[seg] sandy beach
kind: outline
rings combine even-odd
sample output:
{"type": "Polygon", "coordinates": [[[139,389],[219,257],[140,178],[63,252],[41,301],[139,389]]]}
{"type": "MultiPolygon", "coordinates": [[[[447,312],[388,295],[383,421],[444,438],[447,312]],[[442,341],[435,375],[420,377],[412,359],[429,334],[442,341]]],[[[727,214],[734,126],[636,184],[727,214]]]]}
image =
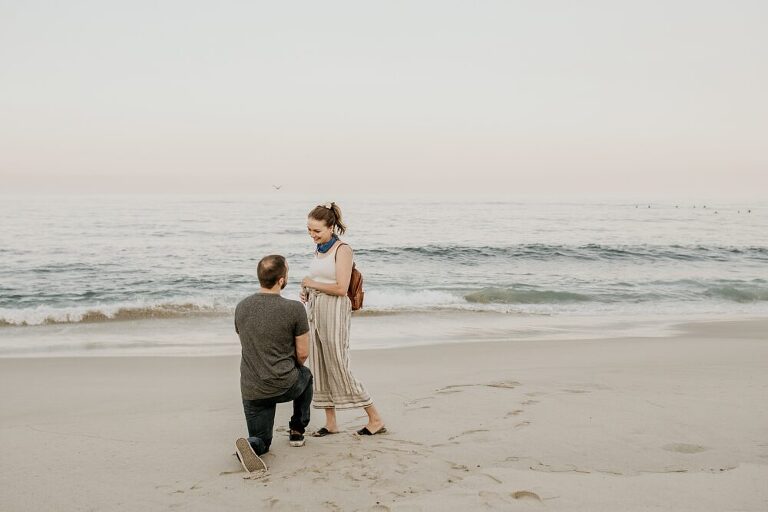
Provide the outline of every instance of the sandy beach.
{"type": "MultiPolygon", "coordinates": [[[[285,430],[290,406],[279,407],[272,451],[265,456],[271,474],[260,480],[247,480],[233,454],[235,439],[246,433],[238,389],[239,357],[112,357],[1,359],[0,511],[306,510],[381,511],[452,510],[575,510],[768,511],[768,406],[768,320],[687,325],[677,336],[588,340],[547,340],[452,344],[353,352],[353,370],[367,385],[386,420],[389,434],[360,439],[351,433],[365,422],[362,411],[339,413],[345,433],[324,438],[308,438],[305,448],[289,448],[285,430]]],[[[322,427],[323,416],[314,411],[310,429],[322,427]]]]}

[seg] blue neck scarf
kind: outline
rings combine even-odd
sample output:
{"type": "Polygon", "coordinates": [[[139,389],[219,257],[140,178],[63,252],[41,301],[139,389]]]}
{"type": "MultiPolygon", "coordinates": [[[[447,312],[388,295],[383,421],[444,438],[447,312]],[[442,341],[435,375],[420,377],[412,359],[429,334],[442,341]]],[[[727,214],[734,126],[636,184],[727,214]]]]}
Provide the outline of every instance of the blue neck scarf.
{"type": "Polygon", "coordinates": [[[328,252],[339,239],[336,234],[333,234],[331,238],[328,242],[321,244],[317,244],[317,250],[318,252],[323,254],[328,252]]]}

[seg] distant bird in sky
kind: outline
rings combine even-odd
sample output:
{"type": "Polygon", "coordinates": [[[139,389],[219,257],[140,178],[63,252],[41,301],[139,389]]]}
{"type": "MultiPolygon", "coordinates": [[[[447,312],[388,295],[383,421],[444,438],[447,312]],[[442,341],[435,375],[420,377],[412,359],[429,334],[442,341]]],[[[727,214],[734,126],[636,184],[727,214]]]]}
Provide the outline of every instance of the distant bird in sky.
{"type": "Polygon", "coordinates": [[[276,190],[280,190],[282,187],[282,185],[272,185],[272,187],[276,190]]]}

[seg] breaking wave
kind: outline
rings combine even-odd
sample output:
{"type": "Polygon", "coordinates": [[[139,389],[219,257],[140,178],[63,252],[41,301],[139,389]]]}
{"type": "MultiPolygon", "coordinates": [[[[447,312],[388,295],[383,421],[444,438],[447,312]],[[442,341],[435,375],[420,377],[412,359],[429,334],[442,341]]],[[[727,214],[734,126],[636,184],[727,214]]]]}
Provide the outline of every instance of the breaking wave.
{"type": "Polygon", "coordinates": [[[227,314],[232,312],[231,308],[191,303],[164,303],[151,305],[126,305],[100,306],[73,308],[49,308],[43,307],[16,310],[4,309],[0,310],[0,326],[25,326],[82,323],[171,318],[175,318],[227,314]]]}

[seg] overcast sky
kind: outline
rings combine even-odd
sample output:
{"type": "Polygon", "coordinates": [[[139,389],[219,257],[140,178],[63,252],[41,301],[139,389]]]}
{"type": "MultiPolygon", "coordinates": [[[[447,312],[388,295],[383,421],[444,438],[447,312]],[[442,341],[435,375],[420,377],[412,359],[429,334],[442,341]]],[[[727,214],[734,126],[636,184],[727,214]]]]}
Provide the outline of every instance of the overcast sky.
{"type": "Polygon", "coordinates": [[[55,191],[260,193],[275,184],[299,193],[404,192],[591,195],[751,195],[768,188],[768,11],[767,1],[494,1],[204,2],[197,0],[144,2],[0,0],[0,185],[5,192],[55,191]]]}

